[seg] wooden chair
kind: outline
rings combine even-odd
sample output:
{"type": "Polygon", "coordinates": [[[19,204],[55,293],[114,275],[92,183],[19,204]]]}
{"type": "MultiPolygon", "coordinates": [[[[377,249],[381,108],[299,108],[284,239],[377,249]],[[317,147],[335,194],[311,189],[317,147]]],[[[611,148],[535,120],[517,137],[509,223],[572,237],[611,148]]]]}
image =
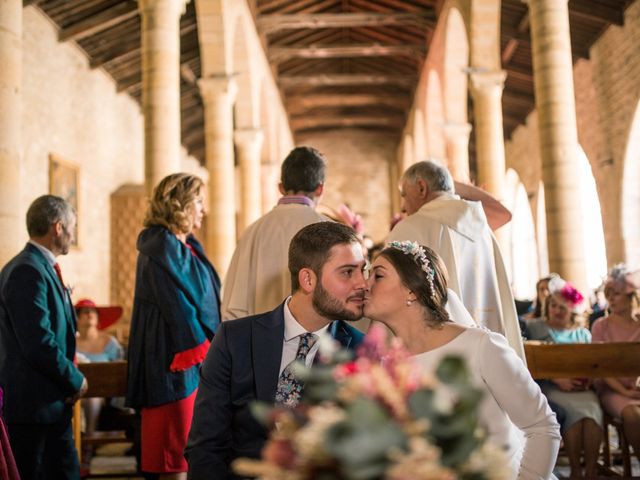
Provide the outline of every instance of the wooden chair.
{"type": "MultiPolygon", "coordinates": [[[[573,378],[586,378],[629,377],[640,376],[640,342],[573,344],[546,344],[534,341],[527,341],[525,345],[525,353],[529,371],[534,379],[573,378]]],[[[610,424],[616,428],[620,441],[620,449],[623,462],[623,470],[622,477],[627,478],[639,478],[631,476],[631,462],[629,445],[624,433],[621,422],[605,414],[604,421],[605,436],[603,451],[603,467],[610,473],[617,474],[611,467],[611,451],[607,432],[610,424]]]]}
{"type": "MultiPolygon", "coordinates": [[[[87,379],[88,390],[83,398],[99,397],[104,398],[125,397],[127,381],[127,361],[116,361],[114,362],[100,362],[79,364],[79,369],[87,379]]],[[[84,446],[90,445],[95,446],[118,442],[130,442],[125,430],[111,431],[96,431],[91,434],[82,433],[80,424],[81,410],[80,401],[74,405],[74,438],[78,452],[82,452],[84,446]]],[[[123,474],[107,474],[111,477],[122,476],[131,476],[130,472],[123,474]]]]}

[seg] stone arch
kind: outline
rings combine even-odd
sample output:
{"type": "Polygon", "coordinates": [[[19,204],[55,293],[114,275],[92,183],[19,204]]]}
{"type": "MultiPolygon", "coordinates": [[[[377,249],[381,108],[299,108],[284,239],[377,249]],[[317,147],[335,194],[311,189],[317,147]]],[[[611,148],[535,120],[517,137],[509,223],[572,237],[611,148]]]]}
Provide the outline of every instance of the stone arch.
{"type": "Polygon", "coordinates": [[[414,110],[412,135],[413,139],[413,155],[414,161],[420,161],[428,158],[428,151],[426,143],[425,132],[424,115],[420,109],[417,108],[414,110]]]}
{"type": "Polygon", "coordinates": [[[255,63],[250,60],[254,57],[248,38],[246,20],[240,11],[237,11],[234,21],[234,27],[231,33],[233,53],[232,58],[232,63],[233,73],[237,83],[238,89],[235,105],[235,118],[236,126],[240,128],[253,128],[259,124],[258,112],[259,96],[256,92],[257,77],[252,66],[255,63]]]}
{"type": "Polygon", "coordinates": [[[538,248],[538,269],[540,278],[549,274],[549,263],[547,237],[546,216],[546,206],[545,199],[544,184],[542,180],[539,180],[536,207],[536,236],[538,248]]]}
{"type": "Polygon", "coordinates": [[[278,199],[278,182],[279,166],[277,122],[275,120],[275,110],[269,100],[268,89],[268,85],[264,78],[257,83],[260,85],[260,101],[258,106],[260,123],[264,136],[261,153],[261,167],[262,187],[261,191],[262,203],[262,212],[265,213],[272,209],[278,199]]]}
{"type": "Polygon", "coordinates": [[[442,128],[445,122],[442,90],[440,77],[435,69],[430,69],[427,76],[425,103],[425,122],[427,142],[429,149],[429,156],[438,158],[442,160],[446,157],[446,150],[442,128]]]}
{"type": "Polygon", "coordinates": [[[505,175],[505,206],[512,211],[512,220],[504,227],[511,248],[507,255],[510,259],[509,272],[513,291],[516,298],[522,299],[535,298],[535,283],[540,277],[540,266],[538,258],[538,243],[536,237],[536,231],[530,204],[526,190],[517,172],[513,169],[508,169],[505,175]]]}
{"type": "Polygon", "coordinates": [[[621,216],[622,220],[622,235],[624,244],[625,260],[632,268],[640,266],[640,223],[638,219],[640,215],[640,190],[638,186],[640,182],[640,100],[636,106],[635,113],[630,128],[626,146],[622,174],[621,216]]]}
{"type": "Polygon", "coordinates": [[[448,123],[463,124],[467,123],[467,75],[466,70],[469,64],[469,46],[466,27],[462,13],[457,6],[452,6],[444,12],[445,18],[444,43],[443,70],[443,91],[444,115],[448,123]]]}
{"type": "Polygon", "coordinates": [[[413,135],[407,134],[404,137],[401,152],[399,177],[415,162],[414,151],[414,144],[412,136],[413,135]]]}
{"type": "Polygon", "coordinates": [[[200,58],[202,77],[207,77],[213,75],[230,74],[233,70],[228,28],[229,23],[227,19],[230,11],[228,3],[229,0],[195,0],[198,29],[198,35],[201,54],[200,58]]]}

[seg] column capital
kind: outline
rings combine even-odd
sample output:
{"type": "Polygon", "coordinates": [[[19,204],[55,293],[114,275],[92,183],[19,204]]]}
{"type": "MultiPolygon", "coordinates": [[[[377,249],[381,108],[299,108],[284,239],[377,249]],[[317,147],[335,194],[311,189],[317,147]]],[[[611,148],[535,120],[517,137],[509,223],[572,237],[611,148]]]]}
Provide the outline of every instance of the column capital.
{"type": "Polygon", "coordinates": [[[146,12],[156,11],[165,8],[173,8],[178,16],[183,15],[186,11],[186,7],[190,0],[138,0],[138,9],[141,15],[146,12]]]}
{"type": "Polygon", "coordinates": [[[238,90],[238,86],[234,77],[232,76],[221,74],[223,75],[212,75],[198,79],[197,84],[204,103],[209,102],[226,97],[232,102],[235,100],[238,90]]]}
{"type": "Polygon", "coordinates": [[[489,94],[495,92],[502,92],[506,78],[507,72],[503,70],[499,70],[497,71],[475,71],[470,74],[470,85],[472,94],[489,94]]]}
{"type": "Polygon", "coordinates": [[[468,122],[463,123],[447,122],[442,125],[444,134],[446,138],[451,140],[455,140],[459,139],[468,141],[472,126],[468,122]]]}
{"type": "Polygon", "coordinates": [[[262,128],[239,128],[234,131],[234,141],[235,145],[239,147],[250,148],[254,147],[261,148],[264,137],[264,134],[262,128]]]}

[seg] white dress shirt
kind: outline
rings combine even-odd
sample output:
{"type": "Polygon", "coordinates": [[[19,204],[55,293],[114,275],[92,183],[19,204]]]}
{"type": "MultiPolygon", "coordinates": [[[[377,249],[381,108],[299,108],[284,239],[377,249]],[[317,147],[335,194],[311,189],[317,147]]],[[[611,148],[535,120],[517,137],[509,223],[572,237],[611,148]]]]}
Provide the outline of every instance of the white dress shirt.
{"type": "MultiPolygon", "coordinates": [[[[284,310],[284,319],[285,323],[281,364],[279,373],[281,374],[287,365],[295,359],[300,341],[300,336],[306,333],[314,333],[318,338],[328,330],[329,324],[314,332],[308,332],[295,318],[288,307],[291,296],[285,301],[284,310]]],[[[307,355],[305,365],[310,366],[319,348],[319,341],[316,341],[307,355]]]]}

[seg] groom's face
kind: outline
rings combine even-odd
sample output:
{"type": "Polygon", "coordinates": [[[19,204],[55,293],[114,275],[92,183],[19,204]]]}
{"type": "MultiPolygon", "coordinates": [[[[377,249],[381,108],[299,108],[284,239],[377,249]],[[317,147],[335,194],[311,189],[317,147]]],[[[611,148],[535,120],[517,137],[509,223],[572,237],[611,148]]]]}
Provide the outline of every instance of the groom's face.
{"type": "Polygon", "coordinates": [[[364,302],[367,285],[365,274],[366,263],[361,245],[357,243],[335,245],[331,248],[329,257],[322,269],[312,297],[313,306],[317,313],[331,320],[341,320],[354,321],[360,319],[363,315],[364,302]]]}

